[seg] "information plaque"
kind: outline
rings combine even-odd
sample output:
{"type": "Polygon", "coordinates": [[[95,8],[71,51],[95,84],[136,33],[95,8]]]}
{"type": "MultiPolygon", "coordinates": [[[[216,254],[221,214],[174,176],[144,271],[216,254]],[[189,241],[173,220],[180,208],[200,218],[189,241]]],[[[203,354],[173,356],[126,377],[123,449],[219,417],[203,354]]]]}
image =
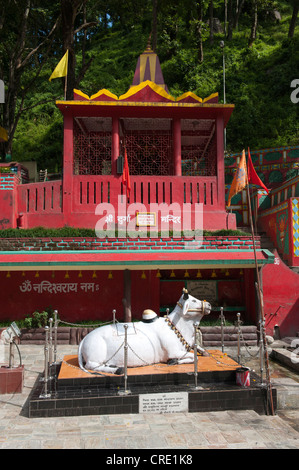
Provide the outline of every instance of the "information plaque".
{"type": "Polygon", "coordinates": [[[139,413],[169,413],[184,412],[188,412],[188,392],[174,392],[172,393],[141,394],[139,396],[139,413]]]}

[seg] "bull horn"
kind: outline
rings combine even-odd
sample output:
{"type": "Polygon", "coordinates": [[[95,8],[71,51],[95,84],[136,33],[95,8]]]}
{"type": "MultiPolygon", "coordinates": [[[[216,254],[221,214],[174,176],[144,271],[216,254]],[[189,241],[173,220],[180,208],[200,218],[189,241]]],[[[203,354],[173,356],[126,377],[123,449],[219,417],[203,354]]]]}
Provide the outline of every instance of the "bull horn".
{"type": "Polygon", "coordinates": [[[186,300],[189,298],[188,290],[185,288],[183,288],[183,299],[186,300]]]}

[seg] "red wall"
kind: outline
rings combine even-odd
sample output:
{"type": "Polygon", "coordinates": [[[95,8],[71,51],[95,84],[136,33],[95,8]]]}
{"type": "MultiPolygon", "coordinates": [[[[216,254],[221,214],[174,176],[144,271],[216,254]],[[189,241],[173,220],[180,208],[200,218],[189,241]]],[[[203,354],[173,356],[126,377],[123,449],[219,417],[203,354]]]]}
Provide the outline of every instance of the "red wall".
{"type": "Polygon", "coordinates": [[[279,325],[281,337],[290,336],[295,336],[299,329],[299,275],[292,271],[281,259],[275,249],[275,263],[264,266],[262,270],[262,278],[264,301],[264,307],[266,328],[267,334],[273,335],[275,325],[279,325]]]}
{"type": "MultiPolygon", "coordinates": [[[[109,271],[82,271],[82,278],[79,271],[67,271],[0,272],[1,293],[0,312],[0,320],[15,320],[22,319],[36,311],[42,311],[48,308],[57,309],[62,320],[69,321],[74,323],[88,320],[111,321],[113,316],[111,310],[116,309],[116,317],[121,322],[124,317],[123,308],[124,286],[123,271],[111,271],[113,279],[108,279],[109,271]]],[[[156,276],[157,271],[131,271],[131,293],[132,319],[140,319],[144,309],[151,308],[159,314],[160,308],[173,307],[178,300],[185,285],[184,270],[176,270],[176,280],[170,278],[171,271],[163,271],[164,282],[156,276]]],[[[254,283],[254,269],[244,269],[244,277],[238,277],[240,269],[229,271],[229,278],[220,278],[225,275],[221,270],[217,270],[217,301],[213,302],[214,307],[224,306],[227,319],[236,319],[236,312],[227,311],[225,306],[242,305],[246,311],[242,311],[242,320],[249,321],[254,324],[256,320],[254,283]]],[[[206,280],[211,280],[212,270],[201,270],[206,280]]],[[[190,279],[197,280],[196,275],[197,270],[190,270],[190,279]]],[[[220,311],[215,311],[213,315],[217,319],[220,311]]]]}
{"type": "MultiPolygon", "coordinates": [[[[123,271],[112,271],[113,279],[108,279],[108,271],[96,271],[96,278],[93,277],[93,271],[82,271],[82,277],[78,277],[79,271],[69,271],[69,278],[65,278],[66,271],[56,271],[53,275],[52,271],[40,271],[37,278],[35,272],[11,272],[7,278],[7,272],[0,272],[1,293],[0,314],[0,319],[11,321],[21,319],[31,314],[35,311],[42,311],[49,307],[58,310],[60,319],[73,322],[88,320],[100,320],[107,321],[112,320],[112,310],[116,308],[116,316],[118,320],[123,320],[123,271]],[[46,283],[40,284],[44,281],[49,281],[50,287],[46,283]]],[[[132,318],[140,318],[144,309],[149,308],[159,312],[159,281],[156,277],[156,272],[146,272],[147,279],[141,279],[142,271],[131,271],[132,281],[132,292],[131,296],[132,308],[132,318]]]]}

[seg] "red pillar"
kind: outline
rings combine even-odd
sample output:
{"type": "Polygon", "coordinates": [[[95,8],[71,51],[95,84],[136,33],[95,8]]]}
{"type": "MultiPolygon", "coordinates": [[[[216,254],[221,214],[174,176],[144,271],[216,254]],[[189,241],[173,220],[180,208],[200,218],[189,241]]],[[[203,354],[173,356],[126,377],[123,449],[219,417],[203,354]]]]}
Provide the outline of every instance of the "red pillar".
{"type": "Polygon", "coordinates": [[[111,174],[115,176],[117,175],[117,159],[119,155],[119,121],[118,117],[113,117],[112,120],[112,141],[111,162],[111,174]]]}
{"type": "Polygon", "coordinates": [[[217,155],[217,181],[218,201],[218,205],[221,209],[225,209],[225,183],[224,160],[224,125],[223,116],[217,116],[216,121],[216,137],[217,151],[216,149],[217,155]]]}
{"type": "Polygon", "coordinates": [[[174,149],[173,147],[174,163],[174,175],[177,176],[181,176],[181,124],[181,120],[177,118],[176,117],[173,121],[173,143],[174,149]]]}
{"type": "Polygon", "coordinates": [[[73,115],[69,112],[64,115],[64,144],[63,151],[64,149],[63,161],[64,159],[63,168],[63,187],[62,208],[64,216],[64,223],[70,223],[70,218],[72,210],[72,203],[73,181],[73,115]]]}

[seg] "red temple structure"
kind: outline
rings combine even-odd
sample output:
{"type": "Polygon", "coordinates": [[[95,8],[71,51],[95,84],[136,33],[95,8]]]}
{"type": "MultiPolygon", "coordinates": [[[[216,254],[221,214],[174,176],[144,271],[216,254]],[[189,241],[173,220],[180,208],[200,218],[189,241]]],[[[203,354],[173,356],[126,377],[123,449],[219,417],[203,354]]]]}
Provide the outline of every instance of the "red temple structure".
{"type": "MultiPolygon", "coordinates": [[[[52,228],[68,226],[95,229],[97,236],[89,238],[2,239],[0,255],[0,276],[2,287],[0,318],[19,319],[35,311],[51,307],[58,310],[62,319],[76,321],[88,319],[107,320],[112,319],[112,309],[116,309],[119,318],[140,318],[143,310],[148,307],[161,313],[174,305],[181,290],[185,285],[194,295],[212,302],[214,315],[219,316],[220,307],[224,307],[226,318],[241,313],[243,321],[257,324],[258,316],[255,287],[255,262],[252,236],[197,236],[203,230],[236,229],[236,214],[226,210],[225,193],[224,132],[234,108],[232,104],[219,104],[217,92],[204,100],[190,91],[175,99],[170,95],[163,78],[158,56],[148,47],[139,57],[132,85],[126,93],[118,97],[104,88],[90,97],[78,90],[74,90],[74,100],[56,102],[64,118],[63,179],[30,183],[22,182],[22,168],[14,163],[14,172],[1,173],[1,228],[16,227],[22,229],[42,226],[52,228]],[[125,156],[128,163],[130,182],[124,181],[123,168],[125,156]]],[[[256,242],[258,267],[274,265],[275,255],[261,246],[258,236],[256,242]]],[[[268,324],[268,333],[273,331],[275,319],[268,324]]]]}
{"type": "Polygon", "coordinates": [[[94,228],[99,218],[95,211],[96,206],[103,203],[112,204],[115,211],[114,217],[117,221],[118,197],[125,195],[122,183],[122,166],[118,169],[119,157],[123,155],[126,147],[132,188],[127,204],[144,204],[144,210],[149,211],[149,204],[190,204],[193,210],[196,203],[204,204],[204,227],[208,229],[235,228],[235,216],[225,211],[223,132],[235,106],[219,104],[217,93],[203,100],[189,91],[176,99],[168,94],[157,55],[148,49],[139,57],[132,86],[127,92],[119,97],[104,89],[89,97],[80,91],[74,89],[74,101],[58,101],[57,105],[64,117],[63,180],[34,186],[19,186],[18,191],[18,214],[23,228],[37,226],[60,227],[65,225],[94,228]]]}

